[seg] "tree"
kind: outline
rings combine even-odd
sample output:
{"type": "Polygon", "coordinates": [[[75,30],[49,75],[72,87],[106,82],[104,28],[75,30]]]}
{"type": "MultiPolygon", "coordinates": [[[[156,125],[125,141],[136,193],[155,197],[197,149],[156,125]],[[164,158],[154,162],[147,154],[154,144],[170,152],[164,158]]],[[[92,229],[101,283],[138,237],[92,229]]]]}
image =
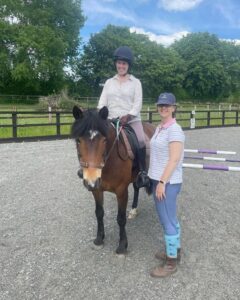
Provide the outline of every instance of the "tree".
{"type": "Polygon", "coordinates": [[[240,93],[240,45],[236,45],[233,43],[222,41],[221,44],[223,54],[223,58],[222,59],[224,68],[230,77],[231,85],[231,91],[232,93],[236,93],[236,92],[240,93]]]}
{"type": "Polygon", "coordinates": [[[79,92],[82,96],[87,91],[87,96],[99,96],[101,92],[101,88],[100,84],[115,74],[115,68],[113,62],[113,53],[116,48],[123,45],[127,45],[133,50],[135,58],[132,69],[132,73],[141,80],[143,87],[143,91],[144,97],[149,97],[156,98],[160,92],[167,90],[171,91],[180,87],[183,80],[184,67],[183,62],[175,50],[169,50],[158,44],[149,40],[147,36],[142,34],[130,33],[129,28],[109,25],[99,33],[92,35],[88,43],[83,48],[83,53],[77,65],[76,72],[80,79],[78,83],[79,87],[79,92]]]}
{"type": "Polygon", "coordinates": [[[231,90],[231,79],[224,66],[223,60],[224,54],[221,44],[221,42],[215,35],[211,35],[208,33],[195,33],[187,35],[180,40],[175,42],[172,47],[172,48],[176,50],[185,62],[186,66],[186,71],[184,83],[184,87],[194,98],[215,98],[229,95],[231,90]]]}
{"type": "Polygon", "coordinates": [[[0,30],[1,34],[0,47],[0,85],[2,92],[30,94],[39,93],[46,94],[57,91],[63,87],[65,78],[64,67],[72,65],[78,53],[79,41],[79,30],[83,26],[84,20],[81,9],[81,0],[0,0],[0,30]]]}

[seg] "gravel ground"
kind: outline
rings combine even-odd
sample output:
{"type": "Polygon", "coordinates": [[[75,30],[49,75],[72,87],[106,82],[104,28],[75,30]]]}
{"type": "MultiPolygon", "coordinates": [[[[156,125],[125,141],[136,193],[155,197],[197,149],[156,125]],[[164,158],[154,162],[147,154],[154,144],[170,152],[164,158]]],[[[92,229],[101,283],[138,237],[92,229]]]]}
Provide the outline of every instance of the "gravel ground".
{"type": "MultiPolygon", "coordinates": [[[[92,249],[92,241],[96,232],[95,208],[92,196],[82,185],[76,174],[78,164],[74,144],[70,139],[65,141],[38,142],[0,145],[0,271],[0,299],[77,299],[183,299],[240,299],[240,201],[239,196],[240,184],[240,172],[227,172],[184,169],[184,184],[179,200],[179,216],[182,226],[183,259],[177,273],[167,279],[154,279],[149,276],[149,272],[157,263],[154,254],[157,249],[163,247],[161,231],[154,208],[152,199],[141,191],[139,204],[140,214],[135,220],[128,221],[127,226],[129,244],[128,255],[124,258],[119,258],[114,253],[118,239],[118,226],[116,220],[117,207],[114,194],[106,193],[105,200],[105,224],[106,236],[104,249],[96,251],[92,249]]],[[[207,148],[237,151],[240,158],[240,128],[223,128],[186,131],[186,148],[207,148]]]]}

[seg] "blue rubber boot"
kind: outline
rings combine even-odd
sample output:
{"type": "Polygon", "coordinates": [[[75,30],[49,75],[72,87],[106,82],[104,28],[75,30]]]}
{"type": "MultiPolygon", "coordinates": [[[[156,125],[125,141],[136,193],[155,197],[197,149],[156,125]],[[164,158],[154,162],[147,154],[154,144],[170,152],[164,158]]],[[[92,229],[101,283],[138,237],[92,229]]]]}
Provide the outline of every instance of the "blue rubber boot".
{"type": "Polygon", "coordinates": [[[179,223],[177,223],[176,226],[178,235],[177,242],[177,249],[180,249],[181,247],[181,228],[179,223]]]}
{"type": "Polygon", "coordinates": [[[175,235],[164,235],[166,247],[166,253],[167,257],[173,258],[177,258],[177,248],[179,241],[178,243],[179,238],[179,234],[175,235]]]}

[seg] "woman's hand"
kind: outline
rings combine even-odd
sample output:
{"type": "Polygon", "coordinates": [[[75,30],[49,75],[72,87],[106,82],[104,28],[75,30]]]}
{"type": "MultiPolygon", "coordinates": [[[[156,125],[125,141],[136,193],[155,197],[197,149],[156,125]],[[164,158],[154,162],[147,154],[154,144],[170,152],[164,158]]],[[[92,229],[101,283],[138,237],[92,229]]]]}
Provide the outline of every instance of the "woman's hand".
{"type": "Polygon", "coordinates": [[[124,125],[128,123],[133,117],[132,115],[128,114],[123,116],[120,118],[120,121],[121,125],[124,125]]]}
{"type": "Polygon", "coordinates": [[[156,188],[156,196],[159,201],[164,200],[165,196],[166,198],[165,191],[165,185],[163,183],[159,182],[156,188]]]}

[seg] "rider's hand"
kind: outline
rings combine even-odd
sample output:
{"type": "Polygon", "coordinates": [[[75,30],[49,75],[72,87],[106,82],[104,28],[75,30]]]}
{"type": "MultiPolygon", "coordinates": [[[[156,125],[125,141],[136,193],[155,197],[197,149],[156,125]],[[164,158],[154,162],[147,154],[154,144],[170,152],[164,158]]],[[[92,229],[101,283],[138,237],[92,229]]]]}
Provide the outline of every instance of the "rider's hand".
{"type": "Polygon", "coordinates": [[[123,125],[127,124],[132,118],[133,117],[129,114],[125,115],[120,118],[120,123],[123,125]]]}

